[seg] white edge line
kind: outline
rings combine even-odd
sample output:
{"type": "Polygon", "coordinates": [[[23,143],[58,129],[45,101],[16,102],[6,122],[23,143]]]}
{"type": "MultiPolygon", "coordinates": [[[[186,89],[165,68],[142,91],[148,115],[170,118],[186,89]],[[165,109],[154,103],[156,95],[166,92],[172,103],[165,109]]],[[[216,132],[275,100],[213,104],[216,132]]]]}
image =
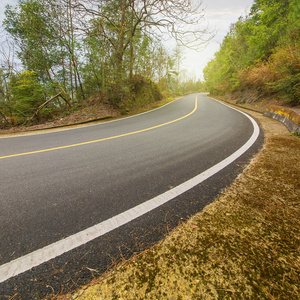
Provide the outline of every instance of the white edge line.
{"type": "MultiPolygon", "coordinates": [[[[46,132],[40,131],[28,134],[19,134],[17,135],[0,137],[0,139],[4,139],[22,137],[32,136],[36,135],[47,134],[52,134],[54,133],[67,131],[74,130],[82,128],[97,126],[99,126],[110,123],[124,120],[140,116],[144,114],[150,113],[157,110],[164,108],[164,107],[173,103],[179,100],[183,99],[183,97],[179,97],[181,98],[176,99],[165,104],[157,108],[147,111],[137,114],[125,117],[120,118],[113,120],[100,122],[102,121],[100,119],[98,124],[85,124],[87,125],[81,124],[74,124],[74,126],[78,126],[79,127],[71,128],[67,128],[63,129],[57,128],[47,128],[44,130],[51,130],[46,132]]],[[[72,126],[72,123],[71,125],[68,126],[72,126]]]]}
{"type": "Polygon", "coordinates": [[[250,148],[254,144],[258,137],[260,132],[259,127],[253,118],[245,113],[220,102],[218,102],[233,109],[243,114],[252,122],[253,128],[253,133],[249,140],[239,149],[228,157],[212,167],[191,179],[164,193],[111,218],[80,232],[40,249],[0,266],[0,283],[31,269],[63,254],[95,239],[141,216],[162,205],[201,183],[221,170],[233,162],[250,148]]]}

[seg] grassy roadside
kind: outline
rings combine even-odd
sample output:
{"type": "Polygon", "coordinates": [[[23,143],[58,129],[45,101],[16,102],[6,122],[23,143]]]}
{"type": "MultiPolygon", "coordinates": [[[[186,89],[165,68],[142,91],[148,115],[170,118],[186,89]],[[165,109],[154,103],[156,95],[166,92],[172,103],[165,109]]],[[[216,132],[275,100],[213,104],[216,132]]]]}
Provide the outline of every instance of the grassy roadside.
{"type": "Polygon", "coordinates": [[[107,274],[76,293],[71,295],[60,296],[59,299],[300,299],[300,293],[300,159],[300,139],[290,135],[287,129],[280,123],[254,112],[250,112],[261,124],[265,134],[265,144],[261,151],[244,171],[226,191],[202,211],[172,232],[169,236],[154,247],[123,263],[107,274]]]}

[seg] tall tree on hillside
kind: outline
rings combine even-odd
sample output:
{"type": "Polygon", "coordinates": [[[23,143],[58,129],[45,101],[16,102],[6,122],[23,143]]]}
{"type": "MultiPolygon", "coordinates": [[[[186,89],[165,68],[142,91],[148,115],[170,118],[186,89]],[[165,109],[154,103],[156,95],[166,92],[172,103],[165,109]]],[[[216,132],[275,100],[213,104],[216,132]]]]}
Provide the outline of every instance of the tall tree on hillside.
{"type": "MultiPolygon", "coordinates": [[[[143,31],[149,35],[150,30],[152,35],[158,34],[159,31],[166,31],[177,40],[179,44],[188,45],[191,47],[196,47],[205,42],[204,38],[207,33],[207,28],[201,27],[203,18],[203,10],[200,9],[200,4],[196,5],[189,0],[172,0],[168,1],[160,0],[146,0],[142,1],[136,0],[114,0],[110,1],[76,0],[73,4],[74,9],[81,13],[81,19],[88,18],[100,18],[101,20],[98,35],[102,35],[109,42],[114,53],[115,60],[116,78],[120,79],[127,76],[131,76],[134,63],[134,37],[143,31]],[[129,54],[130,62],[126,69],[129,70],[128,75],[124,70],[124,55],[128,53],[126,52],[130,48],[129,54]]],[[[91,30],[87,26],[86,31],[91,30]]]]}
{"type": "Polygon", "coordinates": [[[36,72],[39,78],[48,88],[50,93],[56,94],[59,89],[63,92],[59,95],[69,103],[68,99],[69,95],[73,95],[72,99],[74,100],[74,94],[80,90],[83,97],[84,95],[83,87],[78,67],[78,60],[76,57],[76,42],[74,38],[74,30],[71,1],[64,2],[47,0],[37,1],[20,0],[18,5],[14,8],[8,6],[5,11],[6,17],[4,22],[6,30],[10,33],[20,50],[18,54],[24,66],[27,70],[36,72]]]}
{"type": "Polygon", "coordinates": [[[6,47],[1,47],[0,54],[0,63],[1,61],[0,70],[0,119],[2,120],[1,125],[15,124],[13,113],[14,100],[12,96],[11,85],[11,81],[13,77],[16,72],[15,57],[14,45],[6,41],[6,47]]]}
{"type": "Polygon", "coordinates": [[[232,25],[230,31],[223,40],[219,51],[215,54],[215,58],[209,62],[204,70],[204,76],[208,87],[211,92],[223,94],[238,91],[251,90],[256,93],[257,97],[275,95],[280,98],[297,103],[299,103],[300,84],[299,45],[300,36],[299,31],[299,1],[295,0],[255,0],[250,12],[247,17],[240,18],[238,22],[232,25]]]}

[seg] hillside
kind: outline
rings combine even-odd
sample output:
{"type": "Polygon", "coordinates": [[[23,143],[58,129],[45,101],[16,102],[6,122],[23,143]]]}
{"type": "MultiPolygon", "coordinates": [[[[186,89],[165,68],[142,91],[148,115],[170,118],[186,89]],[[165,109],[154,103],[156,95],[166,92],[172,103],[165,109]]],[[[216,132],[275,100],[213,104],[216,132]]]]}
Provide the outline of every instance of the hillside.
{"type": "Polygon", "coordinates": [[[7,37],[0,47],[0,127],[9,127],[24,124],[40,124],[64,117],[88,104],[90,98],[99,97],[122,114],[161,99],[160,91],[175,94],[199,89],[201,82],[181,75],[183,55],[180,44],[196,48],[204,42],[207,31],[201,31],[203,12],[189,0],[177,1],[175,6],[172,1],[134,1],[130,0],[92,1],[77,1],[75,5],[72,1],[32,0],[21,0],[5,7],[5,17],[0,31],[7,37]],[[166,34],[177,41],[174,49],[170,49],[162,42],[166,34]],[[189,33],[181,30],[186,26],[190,28],[189,33]]]}
{"type": "Polygon", "coordinates": [[[280,101],[281,104],[288,105],[300,105],[300,99],[300,6],[299,1],[293,0],[278,0],[274,1],[262,0],[256,0],[254,3],[249,14],[244,17],[240,17],[239,21],[232,25],[230,30],[221,44],[220,49],[215,55],[215,58],[209,62],[204,71],[204,75],[209,92],[216,95],[220,95],[224,96],[228,99],[237,98],[240,104],[251,104],[264,101],[280,101]]]}

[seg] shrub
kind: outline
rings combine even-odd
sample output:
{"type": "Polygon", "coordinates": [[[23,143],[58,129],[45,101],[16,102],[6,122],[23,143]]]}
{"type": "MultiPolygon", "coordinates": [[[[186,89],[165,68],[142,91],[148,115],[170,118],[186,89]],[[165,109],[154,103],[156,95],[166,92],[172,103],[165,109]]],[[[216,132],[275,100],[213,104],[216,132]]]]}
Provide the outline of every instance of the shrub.
{"type": "Polygon", "coordinates": [[[14,100],[14,106],[13,108],[17,117],[25,119],[31,116],[40,104],[41,105],[45,100],[45,90],[44,88],[38,79],[37,73],[33,71],[26,70],[19,74],[12,77],[11,84],[12,95],[14,100]]]}
{"type": "Polygon", "coordinates": [[[162,95],[157,84],[150,79],[144,77],[140,75],[135,75],[132,79],[128,79],[121,83],[117,83],[113,85],[110,89],[109,94],[109,101],[115,108],[120,109],[122,113],[126,113],[133,110],[138,109],[147,105],[158,101],[162,99],[162,95]]]}
{"type": "Polygon", "coordinates": [[[288,45],[282,48],[277,49],[275,53],[271,55],[269,60],[266,62],[259,62],[253,66],[243,70],[239,75],[240,85],[239,90],[253,88],[259,91],[261,95],[276,95],[276,97],[292,103],[293,104],[300,104],[300,52],[297,46],[288,45]]]}

